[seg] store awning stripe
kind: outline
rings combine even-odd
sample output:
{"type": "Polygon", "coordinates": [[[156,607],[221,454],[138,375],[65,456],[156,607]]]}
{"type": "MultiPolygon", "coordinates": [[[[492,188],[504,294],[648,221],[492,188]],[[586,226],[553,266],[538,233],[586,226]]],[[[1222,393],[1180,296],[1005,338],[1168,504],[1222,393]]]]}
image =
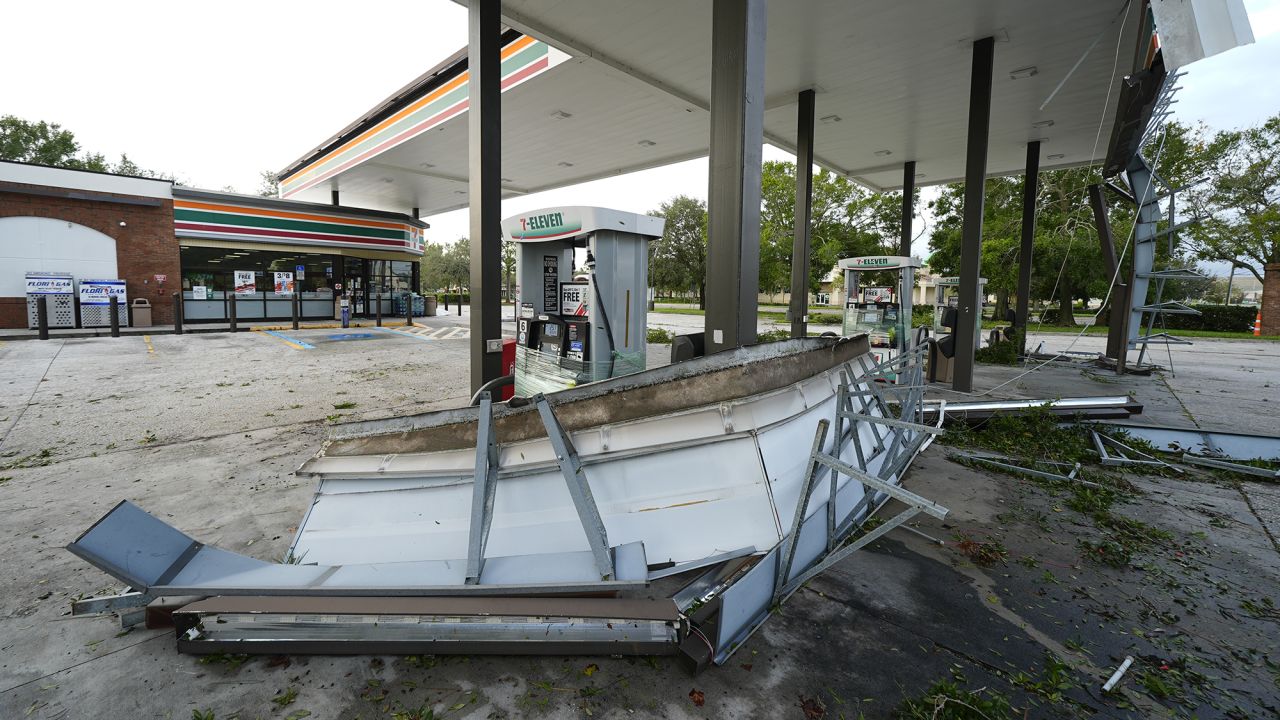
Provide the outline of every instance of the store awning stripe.
{"type": "Polygon", "coordinates": [[[401,242],[407,241],[407,233],[403,230],[364,227],[330,222],[320,222],[222,212],[213,212],[180,208],[175,208],[174,215],[176,221],[219,224],[243,227],[270,228],[293,231],[323,233],[349,236],[392,239],[401,242]]]}
{"type": "Polygon", "coordinates": [[[378,238],[345,236],[289,230],[276,230],[257,227],[253,228],[191,222],[175,222],[175,229],[179,231],[207,232],[240,237],[259,237],[267,241],[273,241],[281,239],[303,239],[327,242],[344,245],[388,247],[402,249],[415,249],[408,242],[401,240],[390,240],[378,238]]]}
{"type": "MultiPolygon", "coordinates": [[[[464,110],[468,105],[468,73],[464,72],[458,77],[343,145],[281,182],[282,198],[302,191],[338,173],[354,164],[424,132],[464,110]]],[[[549,46],[526,36],[508,46],[504,51],[502,90],[506,89],[550,67],[549,46]]]]}
{"type": "Polygon", "coordinates": [[[344,216],[276,210],[253,206],[243,206],[175,199],[174,204],[175,209],[203,210],[266,217],[273,217],[315,221],[336,224],[383,228],[405,231],[408,226],[404,223],[363,219],[344,216]]]}

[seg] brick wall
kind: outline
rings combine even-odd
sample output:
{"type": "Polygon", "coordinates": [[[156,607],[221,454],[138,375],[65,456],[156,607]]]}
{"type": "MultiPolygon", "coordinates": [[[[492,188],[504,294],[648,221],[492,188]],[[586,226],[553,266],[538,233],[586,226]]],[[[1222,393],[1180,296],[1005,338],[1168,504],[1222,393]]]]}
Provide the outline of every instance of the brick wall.
{"type": "MultiPolygon", "coordinates": [[[[89,227],[115,239],[118,277],[126,281],[129,301],[143,297],[152,301],[153,322],[158,325],[173,324],[172,292],[181,288],[179,248],[174,231],[173,208],[171,199],[159,200],[160,206],[129,204],[110,201],[116,197],[128,197],[95,192],[92,200],[44,196],[24,193],[27,188],[57,192],[57,188],[42,188],[14,183],[0,183],[0,217],[27,216],[54,218],[89,227]],[[163,286],[158,285],[153,277],[158,274],[168,276],[163,286]]],[[[26,298],[0,298],[0,327],[26,327],[26,298]]]]}

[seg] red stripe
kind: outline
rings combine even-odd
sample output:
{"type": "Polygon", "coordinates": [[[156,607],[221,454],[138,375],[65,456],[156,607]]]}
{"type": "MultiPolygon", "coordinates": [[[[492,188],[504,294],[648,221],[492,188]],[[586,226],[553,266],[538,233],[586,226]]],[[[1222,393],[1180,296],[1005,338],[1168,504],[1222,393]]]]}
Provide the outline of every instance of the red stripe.
{"type": "MultiPolygon", "coordinates": [[[[344,163],[326,172],[295,190],[288,191],[283,197],[289,197],[312,187],[316,184],[335,175],[373,155],[379,154],[390,146],[408,139],[422,131],[426,126],[446,120],[458,114],[469,107],[469,99],[462,101],[453,107],[439,113],[400,133],[344,163]]],[[[549,56],[540,59],[504,79],[501,85],[503,90],[528,77],[538,70],[545,69],[549,64],[549,56]]]]}
{"type": "Polygon", "coordinates": [[[410,246],[405,242],[392,240],[351,236],[339,236],[305,232],[253,228],[247,229],[237,226],[226,226],[180,222],[175,222],[175,228],[180,229],[228,234],[322,240],[339,243],[384,245],[405,248],[410,246]]]}

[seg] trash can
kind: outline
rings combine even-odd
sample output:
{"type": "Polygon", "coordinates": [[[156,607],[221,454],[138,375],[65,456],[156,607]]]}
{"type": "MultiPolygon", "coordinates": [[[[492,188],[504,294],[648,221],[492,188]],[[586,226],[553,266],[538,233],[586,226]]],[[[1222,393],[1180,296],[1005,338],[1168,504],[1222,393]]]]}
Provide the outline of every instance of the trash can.
{"type": "Polygon", "coordinates": [[[437,315],[437,299],[435,295],[425,297],[425,317],[433,317],[437,315]]]}
{"type": "Polygon", "coordinates": [[[131,326],[136,327],[150,327],[153,325],[152,318],[152,307],[150,301],[145,298],[136,298],[131,302],[132,320],[131,326]]]}

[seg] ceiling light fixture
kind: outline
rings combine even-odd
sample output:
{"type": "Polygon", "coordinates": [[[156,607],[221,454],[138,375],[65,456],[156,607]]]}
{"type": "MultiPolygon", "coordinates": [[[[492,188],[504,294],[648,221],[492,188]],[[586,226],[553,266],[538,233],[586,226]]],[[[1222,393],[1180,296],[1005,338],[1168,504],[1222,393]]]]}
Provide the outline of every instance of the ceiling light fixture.
{"type": "Polygon", "coordinates": [[[1059,153],[1057,154],[1051,154],[1047,156],[1047,160],[1060,160],[1065,158],[1065,154],[1059,153]]]}
{"type": "Polygon", "coordinates": [[[927,177],[925,173],[915,173],[915,178],[919,179],[927,177]]]}
{"type": "Polygon", "coordinates": [[[572,114],[562,110],[557,110],[551,113],[551,117],[558,120],[568,119],[568,118],[572,117],[572,114]]]}
{"type": "Polygon", "coordinates": [[[1055,124],[1052,119],[1035,122],[1032,125],[1033,128],[1046,128],[1051,127],[1055,124]]]}
{"type": "Polygon", "coordinates": [[[1014,80],[1030,78],[1038,74],[1038,69],[1035,65],[1022,68],[1016,69],[1009,72],[1009,77],[1014,80]]]}
{"type": "Polygon", "coordinates": [[[892,151],[887,149],[880,150],[874,151],[874,155],[880,157],[886,157],[892,155],[892,151]]]}
{"type": "Polygon", "coordinates": [[[570,162],[564,161],[558,162],[558,166],[569,168],[567,167],[573,167],[574,164],[570,162]]]}
{"type": "Polygon", "coordinates": [[[656,142],[648,139],[643,139],[637,142],[639,145],[647,147],[652,147],[656,145],[656,142]]]}
{"type": "Polygon", "coordinates": [[[820,118],[820,122],[824,124],[830,124],[839,122],[843,119],[840,116],[833,114],[820,118]]]}

